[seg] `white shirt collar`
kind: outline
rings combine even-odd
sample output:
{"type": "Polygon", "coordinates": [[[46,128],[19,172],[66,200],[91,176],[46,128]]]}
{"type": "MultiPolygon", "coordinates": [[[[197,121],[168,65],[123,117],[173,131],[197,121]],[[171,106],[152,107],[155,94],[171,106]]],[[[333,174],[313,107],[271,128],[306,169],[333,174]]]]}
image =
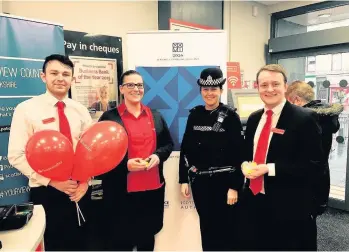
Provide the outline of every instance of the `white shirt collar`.
{"type": "MultiPolygon", "coordinates": [[[[278,105],[272,109],[273,113],[273,115],[279,115],[281,112],[286,102],[286,99],[282,99],[284,100],[278,105]]],[[[270,110],[265,107],[264,110],[264,115],[267,110],[270,110]]]]}
{"type": "MultiPolygon", "coordinates": [[[[51,106],[55,106],[59,100],[55,97],[52,94],[52,93],[47,90],[45,94],[44,93],[45,98],[47,101],[51,106]]],[[[67,105],[69,103],[69,99],[67,94],[64,99],[62,101],[67,105]]]]}

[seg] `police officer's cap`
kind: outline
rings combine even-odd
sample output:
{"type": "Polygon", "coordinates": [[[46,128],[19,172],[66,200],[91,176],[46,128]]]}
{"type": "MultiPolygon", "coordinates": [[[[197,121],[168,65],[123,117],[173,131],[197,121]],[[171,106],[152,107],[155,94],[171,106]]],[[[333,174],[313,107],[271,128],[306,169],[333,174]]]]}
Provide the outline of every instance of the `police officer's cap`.
{"type": "Polygon", "coordinates": [[[200,77],[197,82],[198,85],[202,87],[219,87],[223,85],[225,83],[226,79],[226,78],[223,77],[223,74],[220,68],[206,68],[201,72],[200,77]]]}

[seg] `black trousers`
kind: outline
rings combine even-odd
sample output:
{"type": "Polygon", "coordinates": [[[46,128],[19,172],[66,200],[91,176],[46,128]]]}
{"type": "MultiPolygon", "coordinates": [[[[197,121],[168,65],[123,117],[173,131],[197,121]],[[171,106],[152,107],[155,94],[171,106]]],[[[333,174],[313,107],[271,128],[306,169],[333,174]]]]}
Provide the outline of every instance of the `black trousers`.
{"type": "MultiPolygon", "coordinates": [[[[108,244],[106,250],[109,251],[132,251],[136,248],[136,251],[152,251],[154,250],[155,240],[155,236],[152,234],[145,234],[141,236],[137,234],[132,236],[128,236],[126,237],[122,234],[116,238],[115,236],[115,239],[111,238],[109,239],[108,244]]],[[[114,231],[114,235],[116,234],[114,231]]]]}
{"type": "Polygon", "coordinates": [[[202,247],[203,251],[228,251],[235,250],[237,235],[237,227],[235,223],[236,213],[236,206],[231,206],[227,204],[227,194],[229,189],[222,174],[212,177],[205,175],[197,176],[191,186],[192,190],[193,198],[200,220],[200,227],[202,247]]]}
{"type": "MultiPolygon", "coordinates": [[[[107,246],[107,250],[118,251],[132,251],[135,247],[137,251],[153,251],[155,243],[155,235],[161,230],[163,225],[164,203],[165,185],[158,189],[150,191],[128,193],[119,204],[115,206],[115,210],[114,214],[108,214],[114,219],[108,225],[110,230],[106,236],[108,245],[107,246]]],[[[107,211],[110,212],[110,204],[107,202],[107,211]]]]}
{"type": "Polygon", "coordinates": [[[311,216],[307,218],[297,218],[286,216],[283,218],[277,217],[271,212],[270,203],[264,194],[253,195],[248,188],[244,193],[243,198],[240,203],[241,210],[239,216],[240,235],[239,238],[239,250],[250,251],[316,251],[317,247],[317,234],[316,219],[311,216]]]}
{"type": "Polygon", "coordinates": [[[80,215],[81,226],[79,226],[75,202],[72,202],[67,195],[50,186],[44,187],[40,187],[31,188],[30,195],[30,201],[37,205],[41,205],[44,207],[46,216],[46,227],[44,235],[45,251],[82,251],[88,249],[86,240],[87,234],[88,212],[88,208],[90,197],[90,190],[85,195],[79,202],[79,206],[86,220],[85,224],[80,215]]]}

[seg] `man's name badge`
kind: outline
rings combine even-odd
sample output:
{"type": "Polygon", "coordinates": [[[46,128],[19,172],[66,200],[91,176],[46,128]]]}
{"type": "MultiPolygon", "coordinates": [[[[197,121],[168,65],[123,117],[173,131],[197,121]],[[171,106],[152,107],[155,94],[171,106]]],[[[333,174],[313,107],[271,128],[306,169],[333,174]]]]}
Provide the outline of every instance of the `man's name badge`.
{"type": "Polygon", "coordinates": [[[42,120],[43,125],[44,124],[46,124],[51,123],[55,121],[55,118],[53,117],[45,119],[42,120]]]}
{"type": "Polygon", "coordinates": [[[271,131],[274,133],[283,135],[285,131],[286,130],[276,128],[272,128],[271,131]]]}

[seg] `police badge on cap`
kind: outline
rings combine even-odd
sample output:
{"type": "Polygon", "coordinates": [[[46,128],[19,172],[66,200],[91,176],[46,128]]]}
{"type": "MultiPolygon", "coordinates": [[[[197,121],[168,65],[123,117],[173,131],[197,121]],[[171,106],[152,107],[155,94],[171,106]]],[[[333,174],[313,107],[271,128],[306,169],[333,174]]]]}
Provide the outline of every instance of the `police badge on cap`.
{"type": "Polygon", "coordinates": [[[226,79],[227,78],[223,78],[223,74],[220,68],[206,68],[201,72],[200,77],[197,82],[199,86],[204,87],[220,87],[225,83],[226,79]]]}

